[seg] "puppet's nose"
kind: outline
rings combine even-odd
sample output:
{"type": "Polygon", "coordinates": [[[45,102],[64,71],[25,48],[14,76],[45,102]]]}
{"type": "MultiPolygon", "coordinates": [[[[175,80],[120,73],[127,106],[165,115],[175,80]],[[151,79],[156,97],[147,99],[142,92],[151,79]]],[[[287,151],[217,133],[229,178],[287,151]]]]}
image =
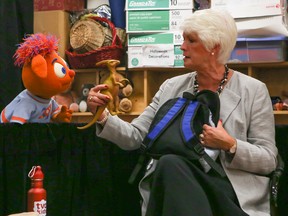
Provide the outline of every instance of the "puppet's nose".
{"type": "Polygon", "coordinates": [[[69,70],[69,72],[68,73],[71,78],[73,78],[75,75],[75,71],[73,70],[69,70]]]}

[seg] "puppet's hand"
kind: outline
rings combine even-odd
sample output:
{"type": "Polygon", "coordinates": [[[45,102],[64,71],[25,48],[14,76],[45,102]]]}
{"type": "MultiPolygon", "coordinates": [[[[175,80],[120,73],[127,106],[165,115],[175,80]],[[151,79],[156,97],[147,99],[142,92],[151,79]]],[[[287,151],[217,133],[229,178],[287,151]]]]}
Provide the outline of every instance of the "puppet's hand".
{"type": "Polygon", "coordinates": [[[73,111],[68,108],[66,107],[68,106],[62,105],[61,108],[60,112],[53,116],[52,120],[55,122],[67,122],[67,123],[71,122],[72,116],[73,111]]]}

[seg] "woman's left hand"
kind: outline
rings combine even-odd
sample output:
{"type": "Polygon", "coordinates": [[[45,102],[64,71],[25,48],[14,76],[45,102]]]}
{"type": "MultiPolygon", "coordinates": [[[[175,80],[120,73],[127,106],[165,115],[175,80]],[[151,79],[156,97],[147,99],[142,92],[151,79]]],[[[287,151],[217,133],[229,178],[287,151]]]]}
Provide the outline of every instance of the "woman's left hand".
{"type": "Polygon", "coordinates": [[[228,151],[234,144],[235,146],[236,139],[231,136],[230,136],[224,128],[221,120],[219,120],[217,126],[218,127],[213,127],[206,124],[203,125],[203,131],[201,135],[200,133],[200,141],[203,146],[208,147],[215,149],[221,149],[225,151],[228,151]]]}

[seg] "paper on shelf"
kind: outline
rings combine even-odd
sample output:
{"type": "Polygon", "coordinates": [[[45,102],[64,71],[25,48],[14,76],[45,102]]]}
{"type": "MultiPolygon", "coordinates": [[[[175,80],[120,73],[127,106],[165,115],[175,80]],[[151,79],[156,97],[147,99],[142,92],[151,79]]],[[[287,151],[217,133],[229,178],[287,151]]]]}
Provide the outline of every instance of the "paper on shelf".
{"type": "Polygon", "coordinates": [[[272,16],[258,17],[242,19],[235,19],[238,30],[238,37],[253,36],[266,36],[281,35],[288,36],[288,34],[286,16],[278,15],[274,16],[272,16]]]}
{"type": "Polygon", "coordinates": [[[283,0],[237,0],[237,4],[235,0],[214,0],[212,1],[211,2],[211,8],[215,8],[224,9],[231,13],[231,15],[235,18],[240,18],[257,17],[262,16],[281,15],[282,13],[283,8],[284,10],[284,5],[283,0]]]}

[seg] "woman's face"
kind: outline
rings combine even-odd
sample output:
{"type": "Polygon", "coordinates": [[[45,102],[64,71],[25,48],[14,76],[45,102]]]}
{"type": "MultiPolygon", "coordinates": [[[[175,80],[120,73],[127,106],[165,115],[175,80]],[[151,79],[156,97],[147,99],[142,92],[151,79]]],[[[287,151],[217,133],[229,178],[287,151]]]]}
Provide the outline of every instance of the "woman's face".
{"type": "Polygon", "coordinates": [[[184,61],[184,66],[191,69],[196,70],[202,68],[208,61],[209,63],[209,59],[211,56],[211,52],[207,51],[203,44],[196,33],[191,33],[189,34],[183,33],[183,36],[184,40],[181,46],[181,50],[183,51],[184,61]]]}

